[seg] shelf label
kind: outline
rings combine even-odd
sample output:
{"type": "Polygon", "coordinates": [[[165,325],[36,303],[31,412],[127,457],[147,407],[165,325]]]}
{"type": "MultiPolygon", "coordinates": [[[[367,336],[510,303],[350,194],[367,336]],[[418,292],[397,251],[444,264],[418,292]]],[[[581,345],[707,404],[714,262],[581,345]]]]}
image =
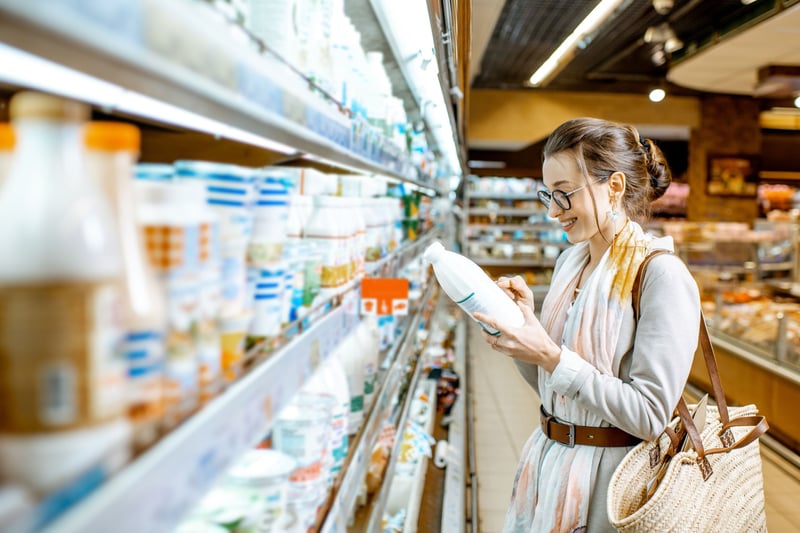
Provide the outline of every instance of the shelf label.
{"type": "Polygon", "coordinates": [[[383,316],[388,315],[403,316],[408,314],[409,298],[409,283],[407,278],[366,278],[362,280],[361,303],[361,315],[376,315],[383,316]]]}

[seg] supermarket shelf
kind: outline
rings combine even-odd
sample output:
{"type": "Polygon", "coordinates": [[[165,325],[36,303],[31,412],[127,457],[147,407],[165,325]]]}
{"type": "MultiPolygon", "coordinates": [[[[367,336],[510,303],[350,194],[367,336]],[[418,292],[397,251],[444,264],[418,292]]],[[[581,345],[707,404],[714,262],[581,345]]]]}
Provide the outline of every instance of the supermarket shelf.
{"type": "MultiPolygon", "coordinates": [[[[360,321],[358,310],[358,290],[360,283],[357,279],[342,287],[325,302],[321,302],[313,313],[312,325],[266,359],[201,410],[48,527],[45,533],[63,533],[91,531],[112,531],[123,533],[171,531],[210,488],[217,477],[241,454],[259,442],[271,427],[272,419],[360,321]],[[329,306],[331,311],[319,316],[329,306]]],[[[388,259],[398,271],[416,254],[421,253],[419,240],[402,245],[388,259]]],[[[390,400],[391,385],[399,383],[399,377],[390,373],[384,382],[390,400]]],[[[402,354],[394,358],[405,364],[402,354]]],[[[416,331],[416,324],[409,330],[416,331]]]]}
{"type": "Polygon", "coordinates": [[[525,208],[469,208],[468,213],[471,216],[486,216],[490,215],[507,216],[520,216],[529,217],[541,212],[539,209],[525,208]]]}
{"type": "Polygon", "coordinates": [[[270,428],[273,418],[290,400],[293,395],[354,328],[359,320],[354,302],[352,311],[342,305],[326,315],[302,335],[291,341],[284,349],[273,355],[152,448],[76,506],[45,531],[53,533],[97,531],[114,531],[118,533],[170,532],[211,487],[213,483],[237,457],[259,442],[270,428]]]}
{"type": "Polygon", "coordinates": [[[393,266],[397,263],[404,263],[408,261],[408,258],[421,254],[424,248],[435,240],[444,237],[438,228],[435,228],[419,236],[415,240],[405,241],[390,255],[378,261],[365,264],[366,275],[375,276],[387,277],[395,274],[393,266]]]}
{"type": "Polygon", "coordinates": [[[467,194],[470,199],[489,199],[512,200],[538,200],[538,197],[536,193],[521,193],[517,194],[509,193],[479,192],[469,191],[467,194]]]}
{"type": "Polygon", "coordinates": [[[468,228],[482,230],[480,229],[505,231],[527,231],[548,230],[561,229],[560,224],[553,222],[555,223],[541,223],[519,224],[470,224],[468,228]]]}
{"type": "Polygon", "coordinates": [[[375,446],[392,401],[397,395],[405,370],[411,343],[422,320],[425,309],[434,292],[435,283],[430,283],[414,316],[403,331],[403,338],[394,343],[394,349],[387,357],[389,367],[380,382],[376,384],[375,401],[370,412],[365,418],[365,423],[352,449],[351,458],[345,472],[333,503],[322,528],[322,533],[346,530],[342,522],[352,515],[360,484],[366,473],[371,453],[375,446]]]}
{"type": "Polygon", "coordinates": [[[555,247],[562,249],[572,246],[572,243],[566,242],[531,241],[524,239],[519,240],[506,241],[496,240],[492,241],[470,240],[467,241],[467,245],[472,245],[482,247],[493,247],[503,245],[532,245],[540,247],[555,247]]]}
{"type": "Polygon", "coordinates": [[[555,266],[556,260],[538,259],[508,259],[486,258],[476,258],[472,257],[471,259],[480,266],[510,266],[533,267],[539,267],[546,268],[555,266]]]}
{"type": "Polygon", "coordinates": [[[462,392],[453,407],[451,413],[451,421],[448,427],[447,462],[446,467],[441,526],[440,532],[465,532],[465,510],[466,476],[470,473],[464,469],[467,464],[467,452],[466,443],[467,425],[465,404],[472,401],[471,396],[465,393],[467,386],[466,364],[467,318],[463,316],[457,325],[455,341],[455,370],[463,381],[462,392]]]}
{"type": "MultiPolygon", "coordinates": [[[[409,157],[380,137],[352,137],[359,128],[334,102],[325,100],[313,91],[307,80],[273,57],[259,53],[220,16],[201,3],[184,1],[126,0],[110,4],[103,0],[61,2],[49,0],[32,3],[25,0],[0,0],[0,34],[4,43],[95,78],[103,87],[98,90],[84,91],[65,83],[63,94],[99,106],[106,112],[118,112],[173,126],[205,132],[292,155],[309,154],[319,160],[362,173],[377,173],[433,188],[431,183],[421,179],[409,157]],[[129,107],[134,96],[139,104],[176,106],[182,114],[137,115],[139,108],[129,107]]],[[[27,86],[22,72],[3,72],[3,82],[27,86]]]]}
{"type": "MultiPolygon", "coordinates": [[[[399,417],[395,425],[397,429],[397,435],[383,476],[383,480],[379,492],[375,495],[369,518],[369,524],[366,531],[382,531],[381,523],[392,486],[390,482],[393,478],[400,452],[400,447],[402,443],[402,434],[409,416],[412,398],[420,380],[424,365],[416,364],[405,394],[399,417]]],[[[401,378],[405,374],[411,351],[407,349],[401,352],[401,357],[393,364],[401,378]]],[[[434,310],[432,316],[438,312],[439,304],[434,310]]],[[[395,388],[400,388],[400,378],[395,388]]],[[[413,339],[415,329],[410,334],[413,339]]]]}

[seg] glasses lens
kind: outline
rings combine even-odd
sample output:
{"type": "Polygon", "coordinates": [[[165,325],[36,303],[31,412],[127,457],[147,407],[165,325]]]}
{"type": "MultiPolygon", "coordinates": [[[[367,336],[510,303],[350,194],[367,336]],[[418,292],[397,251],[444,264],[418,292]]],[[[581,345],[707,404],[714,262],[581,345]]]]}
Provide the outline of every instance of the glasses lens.
{"type": "Polygon", "coordinates": [[[537,194],[540,201],[544,205],[549,208],[551,199],[551,195],[547,192],[543,190],[539,190],[537,194]]]}
{"type": "Polygon", "coordinates": [[[553,190],[552,195],[553,199],[560,208],[564,210],[569,210],[571,207],[571,203],[568,195],[560,190],[553,190]]]}

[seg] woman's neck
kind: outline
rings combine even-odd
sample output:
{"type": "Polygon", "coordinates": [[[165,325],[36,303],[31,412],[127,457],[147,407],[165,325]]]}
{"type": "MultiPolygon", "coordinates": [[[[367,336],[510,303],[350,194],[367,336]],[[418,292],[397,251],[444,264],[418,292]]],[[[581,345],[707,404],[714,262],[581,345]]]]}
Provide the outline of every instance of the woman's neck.
{"type": "Polygon", "coordinates": [[[623,212],[613,225],[609,225],[609,231],[599,232],[592,237],[589,241],[589,262],[586,268],[590,271],[594,268],[603,256],[606,251],[610,247],[614,237],[625,227],[629,220],[623,212]],[[609,233],[612,235],[609,240],[609,233]]]}

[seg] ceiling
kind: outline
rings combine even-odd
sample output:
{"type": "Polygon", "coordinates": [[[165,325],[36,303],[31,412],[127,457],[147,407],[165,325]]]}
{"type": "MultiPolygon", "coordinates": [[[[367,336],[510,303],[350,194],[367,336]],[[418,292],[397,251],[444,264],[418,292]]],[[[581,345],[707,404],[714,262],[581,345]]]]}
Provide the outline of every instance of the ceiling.
{"type": "MultiPolygon", "coordinates": [[[[562,91],[644,93],[660,82],[673,94],[690,95],[711,89],[721,93],[751,94],[754,89],[725,76],[724,70],[748,70],[747,83],[752,85],[759,64],[744,61],[741,54],[727,57],[727,62],[721,64],[716,56],[701,62],[695,61],[691,71],[685,68],[680,76],[668,76],[670,69],[706,52],[716,44],[764,20],[800,0],[758,0],[748,5],[739,0],[675,0],[668,14],[657,13],[651,0],[624,0],[620,6],[601,26],[583,40],[571,61],[541,89],[562,91]],[[644,42],[647,28],[667,22],[684,46],[666,57],[662,65],[656,65],[651,57],[659,44],[644,42]]],[[[527,80],[536,69],[595,6],[597,0],[473,0],[473,88],[514,89],[531,88],[527,80]]],[[[752,35],[748,42],[755,44],[752,62],[773,61],[800,63],[800,33],[780,33],[765,29],[752,35]]],[[[796,14],[788,27],[800,28],[796,14]]]]}

